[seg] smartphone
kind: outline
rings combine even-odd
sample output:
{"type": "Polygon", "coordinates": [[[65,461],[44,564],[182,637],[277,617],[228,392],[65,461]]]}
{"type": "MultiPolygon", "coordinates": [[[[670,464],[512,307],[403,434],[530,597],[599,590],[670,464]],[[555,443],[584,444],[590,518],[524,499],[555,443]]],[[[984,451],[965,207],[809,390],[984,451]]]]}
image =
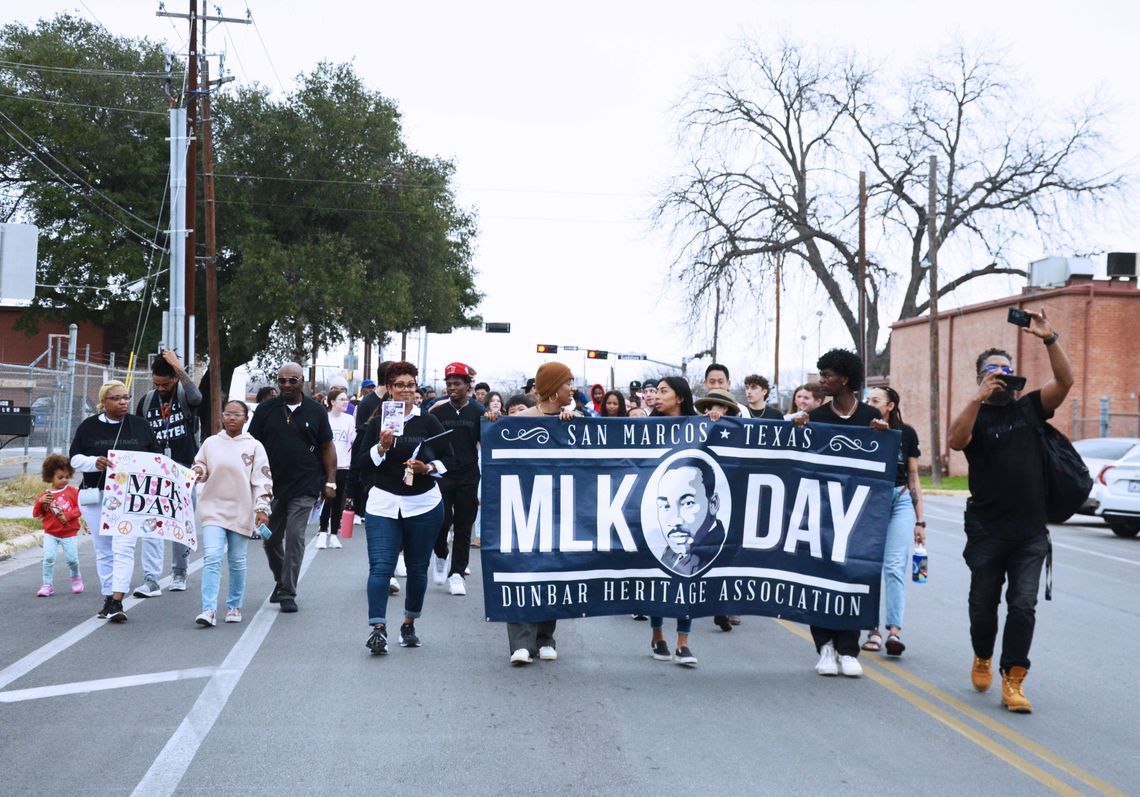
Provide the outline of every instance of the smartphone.
{"type": "Polygon", "coordinates": [[[260,539],[267,540],[272,536],[272,532],[266,524],[263,523],[258,525],[257,530],[260,539]]]}
{"type": "Polygon", "coordinates": [[[1010,306],[1007,317],[1007,322],[1020,327],[1029,327],[1031,318],[1028,312],[1022,309],[1010,306]]]}
{"type": "Polygon", "coordinates": [[[1009,374],[1003,374],[999,377],[1008,390],[1016,392],[1024,389],[1026,384],[1026,377],[1009,374]]]}

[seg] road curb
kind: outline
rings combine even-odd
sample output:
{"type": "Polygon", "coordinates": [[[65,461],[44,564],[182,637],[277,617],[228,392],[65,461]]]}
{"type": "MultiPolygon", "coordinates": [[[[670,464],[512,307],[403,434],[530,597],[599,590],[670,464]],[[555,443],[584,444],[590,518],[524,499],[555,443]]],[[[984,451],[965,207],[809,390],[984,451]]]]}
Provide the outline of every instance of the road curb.
{"type": "Polygon", "coordinates": [[[17,552],[30,548],[42,545],[43,531],[37,531],[14,538],[6,542],[0,543],[0,560],[4,560],[8,559],[17,552]]]}
{"type": "Polygon", "coordinates": [[[969,497],[970,493],[969,490],[958,490],[935,488],[926,488],[922,491],[924,495],[931,495],[955,497],[969,497]]]}

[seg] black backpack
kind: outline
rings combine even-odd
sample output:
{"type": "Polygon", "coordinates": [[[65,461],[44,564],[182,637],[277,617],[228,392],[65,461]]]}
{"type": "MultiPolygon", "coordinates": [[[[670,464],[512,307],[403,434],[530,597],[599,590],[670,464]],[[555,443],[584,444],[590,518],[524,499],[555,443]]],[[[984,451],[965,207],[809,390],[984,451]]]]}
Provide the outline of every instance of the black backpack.
{"type": "Polygon", "coordinates": [[[1041,418],[1031,418],[1030,422],[1037,428],[1043,442],[1046,497],[1046,515],[1049,523],[1061,523],[1067,520],[1081,508],[1091,492],[1094,482],[1083,460],[1065,435],[1041,418]]]}

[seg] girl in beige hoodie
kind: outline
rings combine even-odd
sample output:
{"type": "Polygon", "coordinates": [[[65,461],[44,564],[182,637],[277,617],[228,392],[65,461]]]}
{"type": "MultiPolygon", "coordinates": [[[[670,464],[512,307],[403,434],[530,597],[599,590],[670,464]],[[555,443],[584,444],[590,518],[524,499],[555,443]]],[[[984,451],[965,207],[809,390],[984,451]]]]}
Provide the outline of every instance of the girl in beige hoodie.
{"type": "Polygon", "coordinates": [[[223,431],[204,440],[192,466],[202,484],[197,510],[199,537],[203,544],[202,609],[195,622],[204,627],[215,627],[223,551],[228,547],[229,579],[225,623],[240,623],[246,577],[248,544],[257,526],[267,522],[272,496],[272,480],[267,454],[261,443],[243,430],[248,418],[248,406],[239,400],[226,403],[222,415],[223,431]]]}

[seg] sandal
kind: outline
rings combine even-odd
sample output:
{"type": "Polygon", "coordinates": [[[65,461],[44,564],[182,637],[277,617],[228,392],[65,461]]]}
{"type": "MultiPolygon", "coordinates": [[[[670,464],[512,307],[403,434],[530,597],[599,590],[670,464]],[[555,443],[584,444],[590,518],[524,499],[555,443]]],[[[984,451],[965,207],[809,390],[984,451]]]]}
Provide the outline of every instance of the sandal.
{"type": "Polygon", "coordinates": [[[870,632],[867,639],[860,648],[865,651],[877,652],[882,648],[882,635],[877,629],[870,632]]]}
{"type": "Polygon", "coordinates": [[[900,657],[905,650],[905,646],[902,642],[898,633],[890,633],[887,638],[886,645],[887,656],[900,657]]]}

